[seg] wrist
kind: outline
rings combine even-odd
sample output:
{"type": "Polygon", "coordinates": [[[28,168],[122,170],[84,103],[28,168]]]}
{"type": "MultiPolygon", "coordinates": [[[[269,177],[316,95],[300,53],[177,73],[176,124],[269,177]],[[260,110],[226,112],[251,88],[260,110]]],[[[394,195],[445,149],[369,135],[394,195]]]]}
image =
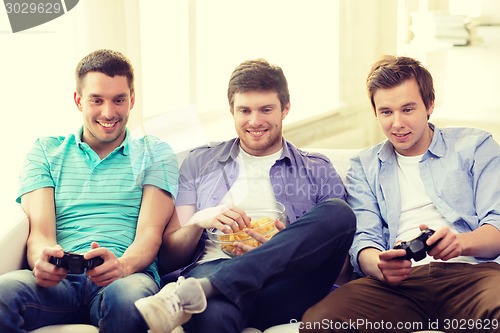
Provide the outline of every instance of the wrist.
{"type": "Polygon", "coordinates": [[[380,269],[378,268],[378,264],[380,260],[379,256],[381,252],[379,249],[368,247],[360,251],[358,255],[358,263],[361,270],[363,274],[368,275],[374,277],[378,279],[383,279],[380,269]]]}

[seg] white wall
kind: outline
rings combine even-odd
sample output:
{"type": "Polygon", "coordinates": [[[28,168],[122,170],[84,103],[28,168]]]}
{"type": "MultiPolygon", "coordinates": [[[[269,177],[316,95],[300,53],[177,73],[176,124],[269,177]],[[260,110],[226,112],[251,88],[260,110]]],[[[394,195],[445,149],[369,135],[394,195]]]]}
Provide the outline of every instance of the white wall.
{"type": "MultiPolygon", "coordinates": [[[[23,162],[24,155],[37,137],[74,130],[80,119],[73,105],[74,80],[73,76],[76,54],[75,43],[71,21],[75,18],[71,12],[34,30],[12,34],[6,13],[0,9],[0,43],[2,50],[0,65],[0,101],[2,117],[0,135],[0,149],[2,153],[2,172],[4,181],[0,193],[0,206],[3,212],[17,211],[15,201],[18,174],[23,162]]],[[[9,223],[7,219],[2,219],[2,223],[9,223]]]]}
{"type": "MultiPolygon", "coordinates": [[[[284,0],[237,1],[252,7],[238,13],[229,10],[235,0],[126,0],[84,0],[64,16],[28,31],[12,34],[5,11],[0,10],[0,43],[2,50],[0,93],[4,128],[0,133],[0,148],[5,155],[3,166],[6,182],[0,195],[0,201],[8,206],[13,205],[17,184],[17,176],[27,149],[38,136],[69,133],[81,125],[80,115],[73,103],[74,80],[73,73],[77,62],[90,51],[99,48],[113,48],[128,54],[136,69],[137,102],[130,121],[131,128],[141,125],[143,113],[148,116],[172,110],[172,126],[176,118],[186,110],[220,111],[217,117],[206,111],[195,122],[210,142],[233,135],[232,119],[227,111],[226,83],[233,68],[241,61],[262,55],[282,66],[289,80],[292,94],[292,114],[285,122],[285,132],[292,139],[311,146],[318,142],[323,147],[363,147],[381,139],[364,87],[366,75],[373,61],[384,53],[396,53],[398,39],[398,4],[404,3],[418,6],[419,0],[338,0],[314,0],[306,3],[311,7],[302,15],[314,22],[301,20],[301,15],[284,10],[279,6],[284,0]],[[196,14],[188,10],[193,3],[202,11],[198,27],[189,23],[196,14]],[[321,130],[304,117],[315,114],[312,123],[323,122],[326,126],[321,130]],[[268,29],[272,38],[262,43],[262,51],[257,41],[262,38],[268,29]],[[338,16],[331,12],[335,3],[340,8],[338,16]],[[251,40],[247,37],[254,30],[258,38],[251,40]],[[292,36],[279,37],[288,31],[293,32],[292,36]],[[340,48],[336,49],[335,41],[337,34],[340,48]],[[231,50],[231,60],[224,60],[231,50]],[[193,105],[199,96],[200,105],[193,105]],[[195,55],[189,52],[193,47],[196,51],[195,55]],[[215,17],[220,7],[220,18],[215,17]]],[[[467,104],[466,114],[478,116],[477,105],[490,107],[485,121],[473,123],[498,128],[500,101],[498,78],[500,74],[498,49],[484,46],[478,54],[465,56],[469,61],[465,66],[456,51],[440,57],[427,59],[436,79],[436,92],[440,105],[451,105],[447,112],[452,120],[442,124],[463,124],[455,109],[467,104]]],[[[494,0],[484,0],[482,4],[495,13],[500,3],[494,0]]],[[[302,8],[303,1],[290,1],[288,8],[302,8]]],[[[500,40],[493,33],[493,43],[500,40]]]]}

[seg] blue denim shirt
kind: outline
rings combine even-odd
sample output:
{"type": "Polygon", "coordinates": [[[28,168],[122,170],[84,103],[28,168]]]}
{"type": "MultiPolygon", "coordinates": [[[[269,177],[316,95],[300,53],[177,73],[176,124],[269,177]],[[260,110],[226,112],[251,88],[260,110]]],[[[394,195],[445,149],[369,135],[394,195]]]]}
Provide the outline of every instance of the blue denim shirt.
{"type": "MultiPolygon", "coordinates": [[[[470,128],[448,128],[440,130],[429,123],[434,132],[430,146],[420,161],[420,173],[426,192],[440,213],[455,226],[458,232],[471,232],[486,223],[500,229],[500,147],[488,132],[470,128]]],[[[371,247],[384,251],[393,247],[396,240],[401,209],[396,157],[391,143],[387,140],[382,143],[364,150],[351,159],[351,166],[347,174],[347,201],[357,215],[357,230],[350,252],[352,264],[356,272],[361,273],[357,258],[361,250],[371,247]]],[[[476,258],[480,261],[495,261],[500,263],[500,256],[496,258],[476,258]]]]}
{"type": "MultiPolygon", "coordinates": [[[[318,203],[330,198],[339,198],[345,200],[345,190],[342,180],[333,167],[328,158],[321,154],[302,151],[283,139],[283,151],[281,156],[271,168],[270,173],[270,180],[277,200],[285,205],[288,221],[292,223],[318,203]]],[[[196,205],[197,211],[207,208],[217,206],[237,179],[239,170],[236,160],[239,152],[239,139],[233,139],[214,146],[203,146],[191,151],[182,164],[180,172],[179,189],[176,206],[189,205],[196,205]]]]}

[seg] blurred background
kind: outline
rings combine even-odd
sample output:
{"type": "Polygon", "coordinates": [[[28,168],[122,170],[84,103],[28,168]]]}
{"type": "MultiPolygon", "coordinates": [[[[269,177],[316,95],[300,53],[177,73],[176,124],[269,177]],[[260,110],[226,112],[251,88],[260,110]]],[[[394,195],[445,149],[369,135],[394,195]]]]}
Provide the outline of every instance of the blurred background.
{"type": "Polygon", "coordinates": [[[179,152],[204,143],[227,139],[236,136],[226,97],[228,79],[233,69],[245,59],[263,58],[282,67],[289,83],[292,109],[284,124],[285,137],[300,147],[334,148],[363,148],[383,140],[365,92],[364,82],[371,64],[382,54],[409,55],[422,61],[435,77],[436,108],[430,120],[440,126],[473,126],[491,131],[498,142],[500,137],[500,1],[494,0],[149,0],[81,0],[73,9],[57,19],[22,32],[12,33],[6,11],[0,10],[0,101],[2,109],[0,140],[5,185],[0,193],[1,205],[14,206],[18,174],[27,151],[37,137],[47,135],[64,135],[77,130],[81,124],[81,116],[73,102],[75,66],[82,57],[95,49],[108,48],[121,51],[131,59],[136,71],[136,103],[128,126],[135,135],[151,133],[165,139],[179,152]]]}

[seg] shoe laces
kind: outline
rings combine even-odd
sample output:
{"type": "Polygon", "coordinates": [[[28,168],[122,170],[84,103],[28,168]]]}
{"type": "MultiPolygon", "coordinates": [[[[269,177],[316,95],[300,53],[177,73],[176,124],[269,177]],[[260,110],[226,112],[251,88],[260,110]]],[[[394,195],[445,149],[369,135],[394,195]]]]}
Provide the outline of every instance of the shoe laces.
{"type": "Polygon", "coordinates": [[[181,303],[181,301],[178,295],[174,293],[169,293],[163,297],[163,300],[165,304],[165,308],[173,317],[182,314],[183,309],[181,303]]]}

